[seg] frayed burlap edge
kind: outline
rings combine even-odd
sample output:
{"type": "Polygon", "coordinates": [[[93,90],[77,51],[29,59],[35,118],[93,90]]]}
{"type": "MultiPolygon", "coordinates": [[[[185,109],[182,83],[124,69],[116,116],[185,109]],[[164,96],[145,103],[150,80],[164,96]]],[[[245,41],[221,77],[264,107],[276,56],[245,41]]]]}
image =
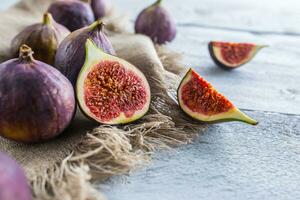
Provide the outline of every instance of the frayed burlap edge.
{"type": "MultiPolygon", "coordinates": [[[[157,98],[151,106],[150,113],[143,118],[143,120],[133,125],[121,127],[109,126],[102,126],[89,132],[73,152],[59,164],[44,170],[46,171],[38,176],[31,180],[35,200],[103,200],[105,198],[100,191],[95,189],[91,177],[99,182],[103,181],[114,175],[118,175],[125,174],[148,163],[151,159],[151,155],[154,151],[162,149],[171,149],[178,146],[190,143],[198,134],[200,130],[206,129],[198,124],[189,121],[185,117],[175,120],[157,111],[157,104],[168,105],[170,103],[163,100],[167,94],[158,94],[157,98]]],[[[171,52],[165,47],[157,47],[156,48],[161,59],[166,69],[173,69],[175,64],[180,66],[179,58],[175,53],[171,52]]],[[[175,73],[182,73],[185,68],[178,68],[179,70],[175,73]]],[[[171,74],[164,74],[166,79],[171,74]]]]}

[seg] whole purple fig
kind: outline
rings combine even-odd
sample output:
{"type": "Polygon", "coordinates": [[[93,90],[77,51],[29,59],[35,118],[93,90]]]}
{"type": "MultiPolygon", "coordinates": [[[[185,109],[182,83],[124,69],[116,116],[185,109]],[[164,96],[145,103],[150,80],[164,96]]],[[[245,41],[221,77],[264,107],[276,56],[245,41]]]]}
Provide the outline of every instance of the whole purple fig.
{"type": "Polygon", "coordinates": [[[35,58],[48,64],[52,65],[54,64],[55,56],[58,47],[60,43],[66,36],[70,34],[70,31],[62,25],[56,23],[53,19],[50,13],[45,13],[43,19],[42,23],[35,24],[27,27],[22,31],[12,40],[11,47],[11,52],[14,57],[18,57],[19,49],[21,45],[25,44],[31,47],[35,53],[35,58]]]}
{"type": "Polygon", "coordinates": [[[136,33],[138,33],[143,34],[148,36],[152,39],[154,43],[161,44],[165,44],[166,42],[170,42],[175,38],[176,34],[176,25],[173,19],[167,10],[161,6],[161,1],[163,0],[158,0],[158,1],[149,7],[143,10],[138,16],[135,25],[135,29],[136,33]]]}
{"type": "Polygon", "coordinates": [[[91,0],[91,6],[94,13],[96,19],[98,19],[102,18],[108,14],[111,10],[112,9],[112,5],[111,0],[91,0]]]}
{"type": "Polygon", "coordinates": [[[45,63],[38,61],[33,58],[31,48],[26,45],[22,45],[20,49],[20,54],[19,58],[10,60],[0,64],[0,135],[9,139],[21,142],[38,142],[47,140],[55,137],[63,132],[68,126],[73,118],[76,108],[74,90],[70,82],[55,68],[45,63]]]}
{"type": "Polygon", "coordinates": [[[24,173],[22,169],[17,162],[6,154],[1,152],[0,153],[0,199],[3,200],[31,200],[32,198],[31,192],[24,173]]]}
{"type": "Polygon", "coordinates": [[[66,27],[71,31],[75,31],[76,30],[84,27],[87,26],[95,21],[95,18],[92,10],[90,4],[77,0],[60,0],[52,3],[48,9],[48,12],[50,12],[55,20],[66,27]]]}
{"type": "Polygon", "coordinates": [[[77,79],[79,73],[84,63],[86,57],[86,53],[85,44],[87,39],[91,39],[95,44],[105,52],[109,54],[115,55],[115,52],[110,42],[103,31],[104,25],[102,21],[98,20],[92,24],[88,27],[80,29],[72,33],[67,37],[65,39],[60,45],[57,52],[55,62],[55,67],[65,75],[71,82],[75,86],[77,79]]]}

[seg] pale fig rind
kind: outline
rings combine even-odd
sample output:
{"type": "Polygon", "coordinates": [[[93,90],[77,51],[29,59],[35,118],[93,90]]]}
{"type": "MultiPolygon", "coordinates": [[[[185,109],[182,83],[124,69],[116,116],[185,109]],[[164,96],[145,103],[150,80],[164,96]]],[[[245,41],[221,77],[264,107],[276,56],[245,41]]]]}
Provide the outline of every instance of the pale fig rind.
{"type": "Polygon", "coordinates": [[[91,6],[94,13],[96,19],[99,19],[104,17],[108,15],[112,8],[112,5],[111,0],[91,0],[91,6]]]}
{"type": "Polygon", "coordinates": [[[17,162],[5,153],[4,152],[0,152],[0,199],[3,200],[32,200],[32,197],[30,188],[23,170],[17,162]]]}
{"type": "Polygon", "coordinates": [[[267,47],[267,45],[258,45],[250,43],[241,43],[227,42],[211,41],[208,46],[210,55],[213,60],[216,64],[218,66],[225,69],[234,69],[242,66],[250,62],[261,49],[267,47]],[[236,60],[235,62],[231,61],[227,61],[223,51],[227,52],[227,53],[231,60],[236,60]]]}
{"type": "Polygon", "coordinates": [[[135,23],[135,32],[137,33],[146,35],[150,37],[154,43],[161,44],[165,44],[165,43],[173,41],[176,36],[177,31],[175,22],[168,10],[161,6],[161,0],[158,0],[158,1],[149,7],[143,10],[138,16],[135,23]]]}
{"type": "Polygon", "coordinates": [[[19,48],[24,44],[25,44],[31,47],[35,53],[35,58],[40,61],[44,62],[50,65],[54,64],[55,57],[57,49],[60,43],[66,36],[70,34],[69,30],[63,26],[55,22],[50,13],[45,13],[43,19],[42,23],[35,24],[27,27],[18,34],[14,38],[11,43],[11,52],[14,57],[18,57],[19,53],[19,48]]]}
{"type": "Polygon", "coordinates": [[[228,99],[218,92],[216,90],[213,86],[201,77],[197,72],[192,69],[190,69],[182,80],[178,89],[177,93],[178,97],[178,101],[181,108],[185,113],[194,119],[206,123],[212,123],[223,122],[238,121],[246,123],[253,125],[257,125],[259,123],[245,114],[232,104],[228,99]],[[187,93],[183,92],[185,90],[190,90],[191,97],[188,96],[184,97],[187,93]],[[184,88],[188,84],[193,84],[191,88],[184,88]],[[196,80],[192,83],[189,81],[196,80]],[[196,95],[198,92],[201,95],[196,95]],[[202,109],[195,109],[197,108],[204,108],[202,109]],[[199,88],[201,91],[200,93],[199,88]]]}
{"type": "MultiPolygon", "coordinates": [[[[76,90],[77,100],[80,108],[85,115],[97,122],[103,124],[115,125],[131,123],[143,117],[148,111],[150,107],[151,95],[149,83],[144,75],[141,71],[131,64],[124,60],[114,56],[105,53],[92,42],[89,38],[86,43],[86,51],[87,53],[85,62],[80,72],[76,86],[76,90]],[[117,116],[113,117],[108,120],[103,120],[96,116],[88,106],[85,99],[87,94],[86,89],[86,81],[90,73],[96,68],[97,64],[101,63],[104,62],[110,62],[114,63],[114,68],[115,66],[119,67],[120,66],[125,68],[125,71],[135,75],[135,76],[139,77],[140,83],[143,85],[145,94],[145,99],[144,103],[141,108],[130,111],[133,113],[128,117],[122,108],[117,106],[113,106],[109,107],[109,110],[120,110],[117,116]]],[[[104,85],[113,83],[109,80],[113,77],[104,77],[103,79],[99,77],[99,80],[104,80],[104,85]]],[[[128,94],[124,91],[126,98],[123,99],[124,102],[128,102],[130,104],[133,99],[131,100],[127,98],[127,95],[134,97],[134,93],[128,94]]],[[[108,101],[115,99],[107,96],[102,96],[103,99],[108,99],[108,101]]],[[[108,86],[105,86],[104,90],[109,90],[108,86]]],[[[131,87],[136,87],[135,83],[131,87]]],[[[130,78],[125,80],[130,81],[130,78]]],[[[125,81],[120,79],[119,81],[125,81]]],[[[98,93],[101,93],[100,89],[98,93]]],[[[104,106],[109,106],[107,105],[101,105],[104,106]]],[[[102,107],[98,108],[101,109],[102,107]]]]}
{"type": "Polygon", "coordinates": [[[70,124],[75,114],[76,106],[74,90],[70,82],[55,68],[45,63],[35,60],[32,56],[33,53],[28,46],[24,45],[20,48],[20,57],[17,59],[13,59],[0,64],[0,135],[9,139],[25,143],[39,142],[51,139],[61,134],[70,124]]]}
{"type": "Polygon", "coordinates": [[[54,2],[53,2],[48,9],[48,11],[52,14],[54,19],[59,23],[63,25],[73,32],[74,31],[89,25],[95,21],[95,18],[92,10],[90,4],[86,3],[88,2],[83,2],[79,0],[59,0],[54,2]]]}
{"type": "Polygon", "coordinates": [[[65,75],[71,82],[75,86],[77,79],[79,73],[84,63],[86,57],[86,53],[85,44],[87,39],[91,39],[95,44],[105,52],[109,54],[116,55],[112,45],[109,40],[105,34],[103,29],[104,25],[102,21],[98,20],[89,26],[78,30],[72,33],[67,37],[65,39],[60,45],[57,51],[55,62],[55,67],[65,75]]]}

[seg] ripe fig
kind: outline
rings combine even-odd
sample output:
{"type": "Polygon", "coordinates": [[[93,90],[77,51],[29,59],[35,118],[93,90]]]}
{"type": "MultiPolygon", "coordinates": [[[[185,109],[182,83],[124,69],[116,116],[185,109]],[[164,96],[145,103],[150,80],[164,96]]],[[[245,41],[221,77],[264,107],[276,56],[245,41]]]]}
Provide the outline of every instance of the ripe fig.
{"type": "Polygon", "coordinates": [[[150,92],[150,88],[147,80],[142,72],[134,66],[126,61],[114,56],[105,53],[99,48],[88,38],[86,45],[87,57],[85,63],[80,72],[76,86],[77,100],[82,111],[90,118],[102,124],[108,124],[113,125],[130,123],[139,119],[145,115],[150,106],[150,100],[151,96],[150,92]]]}
{"type": "Polygon", "coordinates": [[[39,142],[53,138],[62,133],[70,123],[73,118],[76,108],[74,90],[70,82],[55,68],[45,63],[35,60],[32,55],[32,51],[27,45],[22,45],[20,49],[20,55],[18,59],[13,59],[0,64],[0,135],[9,139],[21,142],[39,142]]]}
{"type": "Polygon", "coordinates": [[[176,25],[172,17],[168,11],[160,5],[162,0],[158,0],[158,1],[149,7],[145,9],[139,14],[135,23],[135,32],[149,36],[153,41],[155,43],[160,44],[164,44],[167,42],[171,42],[176,36],[176,25]]]}
{"type": "Polygon", "coordinates": [[[222,42],[218,42],[214,41],[209,43],[209,51],[212,58],[216,64],[220,67],[227,69],[234,69],[243,65],[247,63],[252,60],[258,51],[267,46],[263,45],[259,45],[248,43],[238,43],[222,42]]]}
{"type": "Polygon", "coordinates": [[[98,19],[105,17],[111,10],[112,9],[112,5],[111,0],[91,0],[91,6],[94,13],[95,18],[98,19]]]}
{"type": "Polygon", "coordinates": [[[17,162],[6,154],[1,152],[0,153],[0,199],[3,200],[32,200],[32,197],[31,192],[24,173],[22,169],[17,162]]]}
{"type": "Polygon", "coordinates": [[[182,81],[178,89],[178,98],[179,104],[183,111],[190,116],[195,119],[204,122],[212,123],[215,122],[220,122],[239,121],[254,125],[259,123],[243,113],[236,107],[225,97],[221,94],[208,82],[200,76],[197,72],[192,69],[190,69],[185,76],[182,81]]]}
{"type": "Polygon", "coordinates": [[[11,47],[11,51],[13,56],[18,57],[19,49],[21,45],[25,44],[31,47],[35,53],[35,57],[36,59],[46,63],[52,65],[54,64],[55,56],[58,46],[65,37],[70,34],[70,31],[62,25],[56,23],[53,19],[50,13],[45,13],[43,18],[43,22],[29,26],[22,31],[12,40],[11,47]]]}
{"type": "Polygon", "coordinates": [[[52,3],[48,9],[48,11],[52,14],[54,19],[59,23],[63,25],[68,28],[72,32],[76,30],[84,27],[87,26],[95,21],[95,18],[92,10],[90,4],[83,2],[79,0],[60,0],[52,3]]]}
{"type": "Polygon", "coordinates": [[[79,73],[84,63],[86,55],[85,43],[88,38],[92,39],[95,44],[105,52],[110,54],[115,55],[115,52],[110,42],[106,36],[103,31],[104,24],[99,20],[92,24],[88,27],[80,29],[70,34],[61,44],[58,49],[55,61],[55,67],[65,75],[71,82],[75,86],[77,79],[79,73]]]}

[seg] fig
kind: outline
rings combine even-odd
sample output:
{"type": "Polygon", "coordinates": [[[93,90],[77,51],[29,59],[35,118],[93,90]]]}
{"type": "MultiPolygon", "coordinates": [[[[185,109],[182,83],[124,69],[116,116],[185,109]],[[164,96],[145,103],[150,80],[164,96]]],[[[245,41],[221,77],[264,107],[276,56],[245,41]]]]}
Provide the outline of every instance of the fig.
{"type": "Polygon", "coordinates": [[[182,110],[188,115],[193,118],[202,122],[212,123],[217,122],[240,121],[253,125],[255,125],[259,123],[242,112],[236,107],[225,97],[221,94],[208,82],[203,78],[194,70],[190,69],[182,80],[178,89],[178,98],[179,104],[182,110]]]}
{"type": "Polygon", "coordinates": [[[67,128],[74,116],[76,108],[74,90],[70,82],[55,68],[45,63],[38,61],[33,58],[31,48],[26,45],[22,45],[20,49],[20,54],[19,58],[10,60],[0,64],[0,135],[13,140],[27,143],[44,141],[56,137],[67,128]]]}
{"type": "Polygon", "coordinates": [[[48,9],[48,11],[52,14],[54,19],[59,23],[63,25],[68,28],[72,32],[76,30],[84,27],[87,26],[95,21],[95,18],[92,10],[90,4],[86,3],[88,2],[83,2],[79,0],[60,0],[52,3],[48,9]]]}
{"type": "Polygon", "coordinates": [[[89,38],[86,43],[87,58],[80,72],[76,86],[77,100],[81,109],[85,115],[99,123],[104,124],[116,125],[129,123],[137,120],[144,116],[149,109],[151,96],[149,84],[143,73],[134,66],[126,61],[114,56],[105,53],[92,42],[89,38]]]}
{"type": "Polygon", "coordinates": [[[13,159],[11,157],[4,153],[0,152],[0,199],[3,200],[32,200],[32,197],[29,185],[28,185],[24,172],[18,163],[13,159]]]}
{"type": "Polygon", "coordinates": [[[112,5],[111,0],[91,0],[91,5],[95,18],[98,19],[105,17],[111,10],[112,9],[112,5]]]}
{"type": "Polygon", "coordinates": [[[70,34],[70,31],[62,25],[56,23],[53,19],[51,13],[45,13],[43,17],[43,22],[29,26],[22,31],[17,35],[13,38],[11,45],[11,51],[13,56],[18,58],[19,50],[21,45],[25,44],[31,47],[35,53],[35,58],[46,63],[50,65],[54,65],[55,56],[59,43],[68,35],[70,34]]]}
{"type": "Polygon", "coordinates": [[[177,31],[176,29],[176,25],[172,17],[168,11],[163,7],[161,5],[161,1],[163,0],[159,0],[150,6],[145,9],[139,14],[135,23],[135,32],[149,36],[153,41],[155,43],[160,44],[164,44],[168,42],[171,42],[176,36],[177,31]]]}
{"type": "Polygon", "coordinates": [[[88,38],[92,39],[95,44],[105,52],[110,54],[115,55],[115,52],[110,42],[103,31],[104,25],[102,21],[98,20],[92,24],[88,27],[80,29],[70,34],[61,44],[58,49],[55,61],[55,67],[65,75],[71,82],[75,86],[77,79],[79,73],[84,63],[86,55],[85,44],[88,38]]]}
{"type": "Polygon", "coordinates": [[[259,45],[248,43],[241,43],[223,42],[219,42],[213,41],[209,43],[209,51],[212,58],[216,64],[220,67],[227,69],[234,69],[243,65],[247,63],[252,60],[258,51],[267,46],[265,45],[259,45]]]}

